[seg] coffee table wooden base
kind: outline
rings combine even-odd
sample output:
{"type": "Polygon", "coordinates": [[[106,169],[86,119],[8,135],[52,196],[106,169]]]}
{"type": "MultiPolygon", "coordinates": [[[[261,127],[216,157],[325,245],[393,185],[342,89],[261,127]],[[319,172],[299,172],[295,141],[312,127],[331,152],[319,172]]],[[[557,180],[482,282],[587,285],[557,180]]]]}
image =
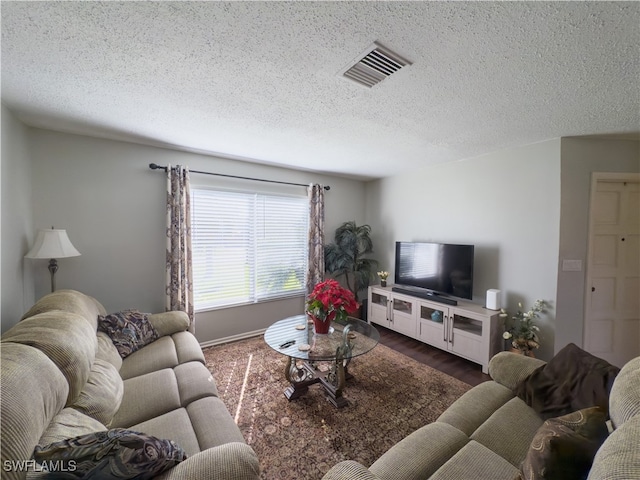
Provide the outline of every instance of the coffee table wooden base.
{"type": "Polygon", "coordinates": [[[291,401],[305,394],[308,390],[308,386],[318,383],[323,387],[327,395],[327,400],[337,408],[342,408],[348,405],[348,401],[343,397],[342,392],[346,380],[354,377],[348,373],[347,368],[346,361],[342,360],[338,360],[331,362],[331,366],[329,370],[325,372],[319,370],[314,364],[314,362],[302,361],[300,366],[293,357],[289,357],[285,369],[285,377],[292,384],[284,390],[284,394],[287,399],[291,401]]]}

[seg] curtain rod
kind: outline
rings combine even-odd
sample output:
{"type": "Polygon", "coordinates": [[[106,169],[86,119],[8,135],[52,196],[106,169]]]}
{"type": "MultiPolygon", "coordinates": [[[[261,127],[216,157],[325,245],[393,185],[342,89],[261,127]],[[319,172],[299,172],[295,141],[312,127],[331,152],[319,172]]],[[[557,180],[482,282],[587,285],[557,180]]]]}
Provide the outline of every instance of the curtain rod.
{"type": "MultiPolygon", "coordinates": [[[[209,172],[194,170],[188,170],[192,173],[219,176],[240,179],[280,184],[308,187],[308,184],[293,183],[289,182],[270,180],[247,177],[224,174],[209,172]]],[[[155,170],[159,169],[167,172],[168,168],[167,166],[161,166],[154,163],[150,163],[149,166],[150,169],[155,170]]],[[[330,190],[330,186],[323,186],[324,190],[330,190]]]]}

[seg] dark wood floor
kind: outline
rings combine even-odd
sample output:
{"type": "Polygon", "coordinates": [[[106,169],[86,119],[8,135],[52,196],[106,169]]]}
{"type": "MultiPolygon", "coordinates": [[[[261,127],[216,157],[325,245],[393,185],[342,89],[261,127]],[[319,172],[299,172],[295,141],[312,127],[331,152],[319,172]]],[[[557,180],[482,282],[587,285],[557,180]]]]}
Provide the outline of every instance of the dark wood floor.
{"type": "Polygon", "coordinates": [[[393,331],[382,326],[376,325],[376,329],[380,332],[380,343],[412,358],[419,362],[441,371],[466,383],[474,386],[485,381],[490,380],[489,376],[483,373],[480,365],[439,349],[393,331]]]}

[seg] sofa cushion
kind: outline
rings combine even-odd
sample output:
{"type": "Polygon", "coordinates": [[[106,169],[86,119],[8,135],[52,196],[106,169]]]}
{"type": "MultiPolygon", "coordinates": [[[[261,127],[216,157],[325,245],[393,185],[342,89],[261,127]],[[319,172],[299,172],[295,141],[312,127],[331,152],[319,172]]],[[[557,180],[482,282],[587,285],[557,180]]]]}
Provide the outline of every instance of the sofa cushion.
{"type": "Polygon", "coordinates": [[[170,337],[162,337],[130,355],[124,359],[120,372],[123,379],[126,379],[142,375],[166,368],[172,368],[179,364],[174,340],[170,337]]]}
{"type": "Polygon", "coordinates": [[[428,478],[452,456],[469,442],[469,437],[459,430],[445,423],[436,422],[424,426],[410,434],[388,450],[375,462],[370,467],[371,473],[381,478],[391,478],[424,479],[428,478]]]}
{"type": "Polygon", "coordinates": [[[198,361],[204,364],[204,355],[200,346],[195,336],[190,333],[185,331],[176,333],[170,336],[162,337],[127,357],[124,361],[119,374],[125,379],[145,374],[165,368],[172,368],[179,364],[194,361],[198,361]]]}
{"type": "Polygon", "coordinates": [[[179,408],[161,415],[156,416],[145,421],[131,426],[130,429],[141,430],[159,437],[172,439],[181,445],[190,456],[205,449],[216,447],[233,442],[245,443],[244,438],[223,402],[218,397],[207,397],[191,403],[185,408],[179,408]]]}
{"type": "Polygon", "coordinates": [[[73,408],[69,407],[63,409],[51,422],[48,426],[38,442],[39,447],[43,447],[55,442],[78,436],[101,431],[106,431],[107,427],[95,419],[84,414],[73,408]]]}
{"type": "Polygon", "coordinates": [[[586,478],[591,467],[595,454],[608,435],[605,411],[599,407],[591,407],[559,417],[546,420],[536,433],[521,468],[523,479],[528,480],[561,480],[586,478]]]}
{"type": "Polygon", "coordinates": [[[184,363],[192,361],[198,361],[204,364],[205,360],[203,352],[195,336],[189,332],[179,332],[172,335],[171,337],[175,345],[179,363],[184,363]]]}
{"type": "Polygon", "coordinates": [[[177,380],[181,406],[185,406],[201,398],[209,396],[217,396],[218,393],[215,381],[209,370],[201,362],[188,362],[175,367],[174,371],[177,380]]]}
{"type": "MultiPolygon", "coordinates": [[[[44,431],[52,420],[64,407],[68,394],[68,383],[56,365],[41,351],[26,345],[3,342],[0,351],[1,358],[0,365],[0,426],[2,430],[0,446],[0,459],[4,467],[6,461],[21,461],[31,458],[33,450],[44,431]]],[[[2,478],[11,480],[25,477],[24,473],[16,469],[12,471],[2,471],[2,478]]]]}
{"type": "Polygon", "coordinates": [[[640,437],[640,416],[636,415],[611,433],[596,454],[588,479],[591,480],[623,480],[636,479],[640,478],[640,456],[638,452],[638,440],[640,437]]]}
{"type": "Polygon", "coordinates": [[[70,406],[108,426],[119,408],[123,397],[123,381],[115,367],[111,364],[103,360],[96,359],[92,367],[88,380],[76,401],[70,406]]]}
{"type": "Polygon", "coordinates": [[[526,378],[536,369],[547,363],[542,360],[510,352],[499,352],[491,358],[488,368],[489,374],[493,380],[513,391],[526,378]]]}
{"type": "Polygon", "coordinates": [[[182,447],[189,457],[201,451],[198,440],[188,413],[185,408],[179,408],[129,427],[132,429],[146,432],[157,437],[171,439],[182,447]]]}
{"type": "Polygon", "coordinates": [[[215,447],[231,442],[238,442],[245,443],[244,437],[224,404],[218,397],[207,397],[191,403],[185,408],[181,408],[156,416],[145,421],[131,426],[130,428],[144,431],[153,435],[174,440],[184,448],[188,455],[210,448],[215,447]]]}
{"type": "Polygon", "coordinates": [[[78,291],[68,290],[57,290],[57,291],[44,296],[35,304],[22,316],[22,320],[29,318],[38,314],[54,310],[58,310],[79,315],[89,322],[95,331],[97,327],[97,317],[106,313],[104,307],[95,299],[78,291]]]}
{"type": "Polygon", "coordinates": [[[170,312],[165,312],[149,315],[148,320],[154,327],[158,333],[159,336],[167,336],[182,331],[188,330],[190,324],[188,315],[182,311],[168,311],[170,312]]]}
{"type": "MultiPolygon", "coordinates": [[[[170,470],[157,477],[157,480],[213,479],[228,480],[248,480],[260,478],[260,467],[258,459],[253,449],[244,443],[236,442],[229,442],[214,448],[207,449],[188,458],[170,470]]],[[[347,477],[351,480],[356,480],[355,478],[347,477]]]]}
{"type": "Polygon", "coordinates": [[[100,359],[110,363],[119,371],[122,365],[123,360],[111,339],[105,332],[98,331],[96,332],[97,340],[97,344],[96,359],[100,359]]]}
{"type": "Polygon", "coordinates": [[[346,479],[353,480],[379,480],[379,477],[371,472],[371,471],[361,464],[352,460],[345,460],[333,466],[322,478],[322,480],[342,480],[346,479]]]}
{"type": "Polygon", "coordinates": [[[2,344],[8,341],[32,346],[40,350],[53,361],[63,374],[67,381],[69,386],[67,405],[72,404],[79,395],[87,380],[95,357],[97,346],[96,330],[82,316],[58,310],[55,310],[39,314],[21,321],[2,335],[2,344]]]}
{"type": "Polygon", "coordinates": [[[549,418],[567,414],[588,407],[599,406],[608,412],[609,402],[609,396],[614,380],[620,369],[599,358],[592,355],[573,344],[569,344],[561,350],[545,365],[537,369],[517,386],[515,393],[544,418],[549,418]]]}
{"type": "Polygon", "coordinates": [[[107,431],[93,433],[53,443],[45,447],[37,447],[34,452],[34,459],[39,462],[59,461],[66,462],[74,461],[73,476],[85,478],[110,478],[143,480],[150,479],[178,464],[186,458],[184,450],[173,442],[136,431],[121,429],[114,429],[107,431]]]}
{"type": "Polygon", "coordinates": [[[525,457],[535,433],[543,422],[536,413],[519,398],[513,398],[493,413],[490,418],[479,427],[473,434],[471,438],[497,454],[518,468],[525,457]]]}
{"type": "Polygon", "coordinates": [[[178,408],[181,406],[178,386],[175,374],[172,369],[165,369],[124,380],[124,393],[121,405],[112,421],[112,427],[128,427],[178,408]]]}
{"type": "Polygon", "coordinates": [[[121,357],[125,358],[134,352],[154,341],[159,337],[158,333],[153,326],[148,320],[148,314],[143,313],[136,310],[126,310],[98,317],[98,329],[108,334],[118,351],[121,357]]]}
{"type": "Polygon", "coordinates": [[[473,479],[512,480],[517,477],[519,473],[518,469],[497,454],[475,441],[471,441],[466,445],[430,477],[430,480],[450,480],[473,479]]]}
{"type": "Polygon", "coordinates": [[[245,442],[241,432],[225,405],[218,397],[206,397],[191,403],[186,408],[187,412],[197,437],[201,450],[221,445],[228,442],[245,442]]]}
{"type": "Polygon", "coordinates": [[[459,398],[444,412],[440,416],[436,421],[447,423],[460,430],[469,436],[492,415],[495,411],[514,397],[513,392],[504,386],[492,381],[488,381],[480,384],[468,391],[459,398]]]}
{"type": "Polygon", "coordinates": [[[640,415],[640,356],[631,360],[625,364],[614,382],[611,393],[610,400],[610,413],[612,422],[616,428],[633,417],[640,415]]]}

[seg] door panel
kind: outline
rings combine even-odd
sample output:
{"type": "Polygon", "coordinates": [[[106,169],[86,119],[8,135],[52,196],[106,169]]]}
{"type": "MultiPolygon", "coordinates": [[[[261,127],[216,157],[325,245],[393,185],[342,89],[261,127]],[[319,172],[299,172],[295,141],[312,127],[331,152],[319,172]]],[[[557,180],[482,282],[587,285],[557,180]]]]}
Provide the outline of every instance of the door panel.
{"type": "Polygon", "coordinates": [[[615,278],[609,278],[604,277],[600,278],[594,278],[592,282],[593,288],[591,296],[591,309],[594,314],[606,314],[615,308],[616,280],[615,278]]]}
{"type": "Polygon", "coordinates": [[[630,207],[626,211],[626,222],[632,231],[636,231],[640,230],[640,215],[638,215],[638,211],[634,209],[634,205],[637,208],[640,204],[640,191],[636,190],[637,191],[630,191],[628,196],[629,198],[628,202],[630,207]]]}
{"type": "Polygon", "coordinates": [[[603,191],[598,191],[596,195],[596,201],[594,214],[596,223],[599,225],[618,225],[619,212],[620,196],[619,192],[603,191]]]}
{"type": "Polygon", "coordinates": [[[629,271],[637,275],[640,268],[640,235],[629,234],[625,236],[625,241],[626,243],[624,251],[625,256],[624,261],[625,266],[629,269],[629,271]]]}
{"type": "Polygon", "coordinates": [[[638,277],[627,277],[624,283],[625,287],[623,294],[623,300],[622,307],[623,311],[631,311],[631,312],[640,310],[640,281],[638,277]]]}
{"type": "Polygon", "coordinates": [[[615,267],[617,264],[617,256],[618,252],[617,247],[618,240],[617,235],[596,235],[594,239],[593,252],[593,264],[601,267],[606,266],[615,267]]]}
{"type": "Polygon", "coordinates": [[[614,322],[609,319],[600,319],[593,321],[591,326],[593,339],[591,344],[591,348],[593,351],[604,352],[611,352],[614,346],[614,322]]]}
{"type": "Polygon", "coordinates": [[[640,320],[637,318],[630,318],[628,319],[624,319],[622,322],[621,334],[619,340],[621,347],[623,351],[631,351],[638,346],[637,343],[640,338],[640,320]]]}

